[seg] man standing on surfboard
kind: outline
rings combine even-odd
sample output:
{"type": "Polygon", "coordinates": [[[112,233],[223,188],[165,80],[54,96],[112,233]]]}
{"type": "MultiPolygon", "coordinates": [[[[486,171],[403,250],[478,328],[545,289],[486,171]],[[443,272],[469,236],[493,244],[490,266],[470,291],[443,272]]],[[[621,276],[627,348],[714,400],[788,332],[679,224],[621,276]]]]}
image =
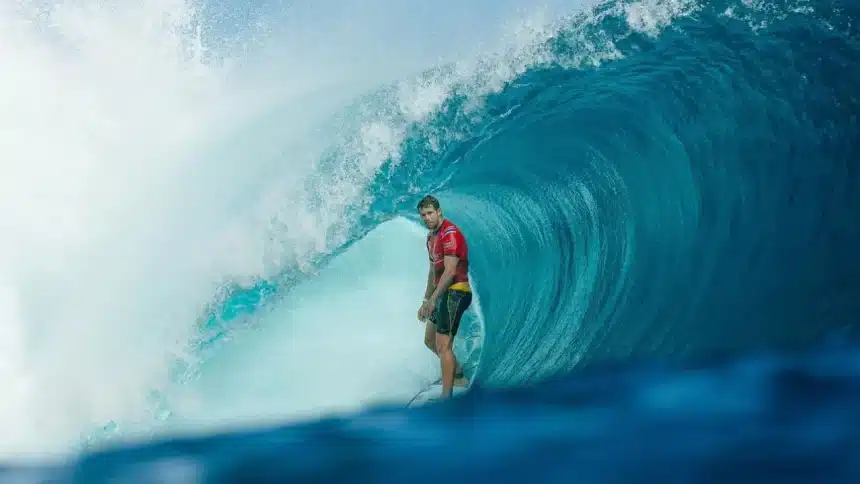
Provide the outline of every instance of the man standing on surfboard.
{"type": "Polygon", "coordinates": [[[464,377],[453,353],[453,339],[458,331],[462,315],[471,304],[472,294],[468,276],[468,247],[464,236],[457,226],[443,217],[438,199],[428,194],[418,203],[417,209],[423,221],[430,231],[425,242],[429,258],[429,269],[424,301],[418,312],[418,320],[423,321],[427,320],[425,332],[425,345],[440,357],[442,379],[442,398],[450,398],[455,379],[464,377]]]}

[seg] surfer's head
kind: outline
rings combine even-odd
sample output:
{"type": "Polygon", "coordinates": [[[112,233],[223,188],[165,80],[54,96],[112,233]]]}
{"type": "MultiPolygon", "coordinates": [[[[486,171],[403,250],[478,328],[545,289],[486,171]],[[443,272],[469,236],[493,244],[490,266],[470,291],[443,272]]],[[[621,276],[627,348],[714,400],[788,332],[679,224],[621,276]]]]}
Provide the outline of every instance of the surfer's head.
{"type": "Polygon", "coordinates": [[[442,222],[442,213],[440,208],[440,204],[438,199],[431,195],[427,195],[418,202],[417,209],[426,227],[431,230],[437,230],[442,222]]]}

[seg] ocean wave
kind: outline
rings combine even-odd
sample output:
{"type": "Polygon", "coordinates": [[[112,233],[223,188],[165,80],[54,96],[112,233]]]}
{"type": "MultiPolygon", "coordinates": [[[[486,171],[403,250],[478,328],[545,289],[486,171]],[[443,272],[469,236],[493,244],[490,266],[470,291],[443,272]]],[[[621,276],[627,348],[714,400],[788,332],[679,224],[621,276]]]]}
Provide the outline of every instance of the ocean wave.
{"type": "Polygon", "coordinates": [[[384,213],[393,199],[396,213],[412,215],[414,199],[427,190],[439,192],[447,213],[465,229],[473,248],[472,271],[483,284],[481,293],[488,331],[479,377],[485,384],[513,385],[566,372],[594,362],[639,359],[689,360],[759,348],[800,347],[832,334],[855,335],[858,285],[857,225],[847,223],[860,208],[855,145],[858,38],[849,3],[833,9],[806,2],[762,2],[702,4],[691,2],[606,3],[562,25],[553,35],[529,48],[528,67],[495,90],[476,88],[474,83],[455,81],[428,120],[414,126],[380,187],[376,210],[384,213]]]}

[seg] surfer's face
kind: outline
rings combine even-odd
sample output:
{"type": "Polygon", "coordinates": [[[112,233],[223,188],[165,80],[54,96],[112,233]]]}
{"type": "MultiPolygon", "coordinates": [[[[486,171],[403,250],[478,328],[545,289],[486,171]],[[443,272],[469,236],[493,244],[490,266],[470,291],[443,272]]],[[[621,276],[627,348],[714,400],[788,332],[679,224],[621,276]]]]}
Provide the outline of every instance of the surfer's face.
{"type": "Polygon", "coordinates": [[[441,210],[430,207],[422,207],[419,212],[422,219],[428,229],[433,230],[437,229],[441,221],[441,210]]]}

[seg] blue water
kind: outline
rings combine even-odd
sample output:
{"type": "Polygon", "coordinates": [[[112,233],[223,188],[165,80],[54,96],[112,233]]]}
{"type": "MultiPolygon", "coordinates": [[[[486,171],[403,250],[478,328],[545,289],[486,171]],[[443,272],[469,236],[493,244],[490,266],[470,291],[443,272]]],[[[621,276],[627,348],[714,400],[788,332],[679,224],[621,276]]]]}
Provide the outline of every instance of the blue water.
{"type": "MultiPolygon", "coordinates": [[[[451,92],[429,118],[410,122],[397,156],[378,171],[365,198],[348,213],[350,239],[317,261],[321,270],[332,266],[386,222],[415,218],[415,202],[430,191],[441,198],[445,215],[462,227],[469,241],[484,333],[480,357],[469,370],[478,388],[461,400],[410,411],[394,405],[304,424],[154,443],[84,456],[65,467],[9,471],[23,482],[36,482],[43,471],[59,482],[276,482],[330,479],[411,482],[529,479],[544,482],[860,482],[860,356],[856,347],[860,318],[860,117],[860,4],[848,1],[712,2],[704,6],[679,0],[660,4],[676,14],[665,22],[611,2],[563,22],[554,34],[530,51],[527,63],[501,54],[468,76],[457,78],[453,66],[440,65],[419,75],[421,82],[448,81],[451,92]],[[496,90],[486,87],[500,68],[518,72],[496,90]]],[[[237,293],[203,331],[202,352],[216,352],[235,315],[264,307],[269,295],[289,297],[315,276],[298,270],[237,293]]],[[[344,109],[348,113],[381,111],[396,93],[382,85],[344,109]]],[[[335,166],[344,153],[335,142],[319,166],[335,166]]]]}

